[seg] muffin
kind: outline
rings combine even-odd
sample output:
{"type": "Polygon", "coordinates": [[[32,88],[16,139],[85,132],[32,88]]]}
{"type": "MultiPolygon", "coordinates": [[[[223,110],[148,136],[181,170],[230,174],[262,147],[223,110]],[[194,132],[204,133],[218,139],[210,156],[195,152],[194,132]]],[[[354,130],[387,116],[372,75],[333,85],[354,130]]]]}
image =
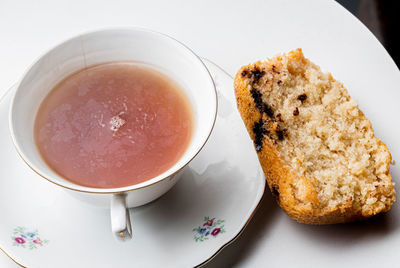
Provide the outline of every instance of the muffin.
{"type": "Polygon", "coordinates": [[[251,138],[272,193],[283,210],[296,221],[309,224],[325,224],[342,223],[366,218],[389,210],[395,200],[395,192],[389,169],[391,155],[386,145],[375,136],[371,123],[366,117],[341,83],[333,78],[331,74],[322,72],[320,68],[303,56],[301,48],[262,62],[258,62],[242,67],[236,75],[234,83],[237,105],[244,123],[251,138]]]}

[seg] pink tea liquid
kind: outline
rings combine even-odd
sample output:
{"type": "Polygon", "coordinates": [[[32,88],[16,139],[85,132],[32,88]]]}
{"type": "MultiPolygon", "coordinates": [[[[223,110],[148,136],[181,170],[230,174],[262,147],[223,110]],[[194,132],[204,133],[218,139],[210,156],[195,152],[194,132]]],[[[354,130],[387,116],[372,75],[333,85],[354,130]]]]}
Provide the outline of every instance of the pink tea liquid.
{"type": "Polygon", "coordinates": [[[185,151],[191,139],[193,124],[193,117],[189,102],[178,85],[168,77],[150,68],[127,63],[110,63],[87,68],[74,73],[55,86],[42,103],[37,114],[35,125],[35,138],[37,146],[45,162],[57,173],[73,183],[89,187],[104,188],[112,188],[133,185],[150,179],[166,171],[178,161],[185,151]]]}

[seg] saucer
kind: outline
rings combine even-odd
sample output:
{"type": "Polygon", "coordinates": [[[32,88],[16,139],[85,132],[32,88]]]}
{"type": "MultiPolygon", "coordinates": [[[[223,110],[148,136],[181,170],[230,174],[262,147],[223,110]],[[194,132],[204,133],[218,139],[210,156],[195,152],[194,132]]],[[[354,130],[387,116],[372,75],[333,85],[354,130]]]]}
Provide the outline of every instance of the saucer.
{"type": "Polygon", "coordinates": [[[263,195],[266,184],[264,176],[251,141],[236,109],[232,78],[216,65],[204,60],[214,79],[218,93],[218,115],[214,130],[209,140],[203,149],[184,171],[182,178],[170,191],[159,199],[147,205],[129,210],[132,218],[133,237],[131,241],[123,243],[115,239],[110,228],[109,209],[99,208],[77,199],[66,190],[47,181],[35,174],[18,156],[12,143],[8,127],[8,110],[14,88],[10,89],[0,101],[0,121],[3,126],[0,130],[0,249],[21,266],[38,267],[186,267],[201,266],[211,259],[226,246],[239,236],[251,218],[263,195]]]}

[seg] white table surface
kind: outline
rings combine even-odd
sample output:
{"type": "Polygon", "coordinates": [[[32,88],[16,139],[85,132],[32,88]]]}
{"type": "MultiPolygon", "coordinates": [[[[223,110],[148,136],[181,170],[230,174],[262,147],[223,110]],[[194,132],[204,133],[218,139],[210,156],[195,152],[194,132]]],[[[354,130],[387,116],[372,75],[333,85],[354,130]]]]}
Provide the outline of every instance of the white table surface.
{"type": "MultiPolygon", "coordinates": [[[[366,28],[354,17],[332,0],[269,0],[259,1],[227,0],[219,1],[213,0],[199,1],[177,0],[160,1],[126,0],[111,1],[103,0],[19,0],[0,0],[0,95],[19,79],[28,66],[40,55],[53,46],[67,38],[85,31],[114,26],[140,26],[157,30],[170,35],[185,43],[199,55],[210,59],[232,74],[242,65],[299,47],[303,48],[305,55],[332,73],[348,87],[360,87],[376,83],[377,88],[381,80],[400,81],[399,72],[385,50],[366,28]],[[353,73],[365,72],[366,74],[379,73],[379,78],[368,81],[354,80],[353,73]]],[[[272,244],[269,239],[276,225],[283,222],[289,225],[296,225],[297,230],[309,232],[314,240],[318,238],[311,231],[292,221],[280,210],[268,192],[255,216],[243,233],[236,241],[221,252],[207,267],[279,267],[279,258],[291,258],[284,255],[285,244],[272,244]],[[271,250],[277,247],[281,249],[282,256],[270,255],[271,250]]],[[[0,267],[19,267],[0,251],[0,267]]],[[[298,267],[313,267],[313,261],[309,259],[296,260],[291,263],[298,267]]],[[[364,100],[363,95],[358,95],[355,99],[364,100]]]]}

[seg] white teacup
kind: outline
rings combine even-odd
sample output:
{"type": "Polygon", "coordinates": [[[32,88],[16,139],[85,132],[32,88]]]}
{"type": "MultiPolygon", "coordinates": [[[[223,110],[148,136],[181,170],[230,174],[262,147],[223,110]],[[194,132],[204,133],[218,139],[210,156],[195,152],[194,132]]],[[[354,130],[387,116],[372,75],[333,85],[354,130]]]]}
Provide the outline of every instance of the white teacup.
{"type": "Polygon", "coordinates": [[[143,205],[152,201],[164,194],[178,181],[182,169],[195,157],[205,144],[213,128],[216,116],[217,102],[215,87],[211,76],[200,58],[184,45],[171,37],[149,30],[137,28],[113,29],[92,32],[75,37],[66,41],[47,52],[34,63],[23,76],[17,87],[10,109],[10,128],[13,141],[18,152],[22,158],[37,174],[51,182],[92,203],[103,205],[105,201],[111,208],[111,222],[112,230],[119,239],[126,240],[132,236],[129,212],[128,208],[143,205]],[[69,75],[88,66],[115,61],[132,61],[149,64],[160,70],[180,84],[190,101],[194,116],[194,129],[192,139],[183,156],[167,171],[153,178],[141,183],[124,187],[107,189],[86,187],[72,183],[56,173],[46,165],[39,153],[34,140],[34,123],[38,109],[42,101],[57,83],[69,75]]]}

